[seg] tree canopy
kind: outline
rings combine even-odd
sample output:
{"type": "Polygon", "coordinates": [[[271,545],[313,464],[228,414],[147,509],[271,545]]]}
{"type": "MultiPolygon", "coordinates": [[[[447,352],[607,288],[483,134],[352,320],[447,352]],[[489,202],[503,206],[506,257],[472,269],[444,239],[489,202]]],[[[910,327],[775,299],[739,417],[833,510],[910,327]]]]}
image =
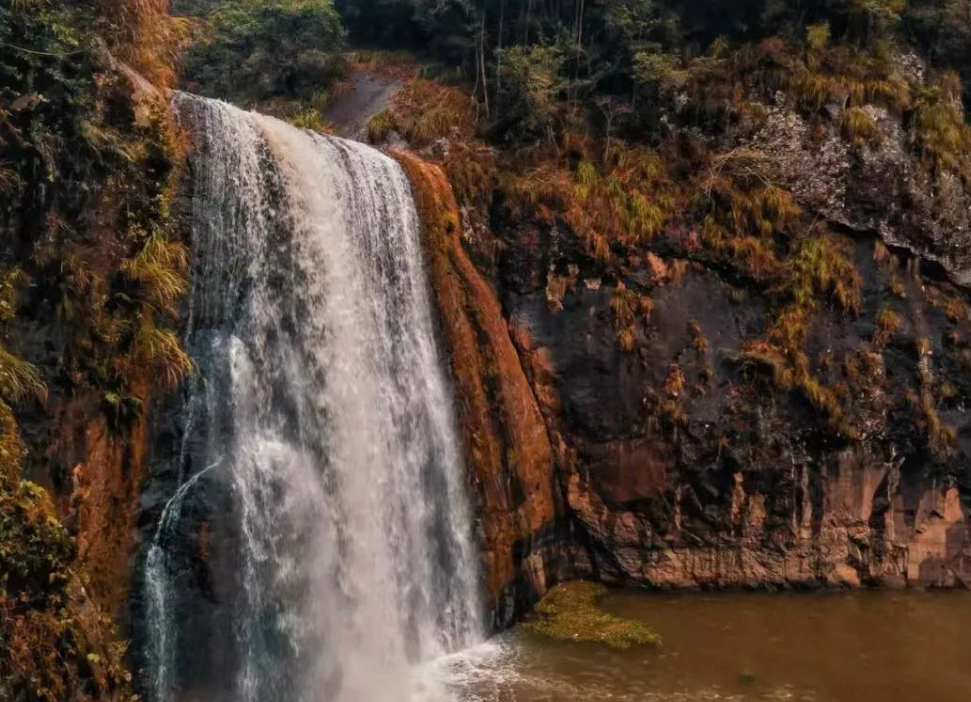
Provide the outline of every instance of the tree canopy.
{"type": "Polygon", "coordinates": [[[184,73],[192,88],[208,96],[231,97],[244,102],[278,96],[305,97],[324,89],[343,73],[344,60],[341,53],[345,46],[345,34],[341,20],[331,0],[237,0],[219,5],[197,1],[187,8],[207,11],[208,26],[201,41],[192,46],[185,57],[184,73]]]}

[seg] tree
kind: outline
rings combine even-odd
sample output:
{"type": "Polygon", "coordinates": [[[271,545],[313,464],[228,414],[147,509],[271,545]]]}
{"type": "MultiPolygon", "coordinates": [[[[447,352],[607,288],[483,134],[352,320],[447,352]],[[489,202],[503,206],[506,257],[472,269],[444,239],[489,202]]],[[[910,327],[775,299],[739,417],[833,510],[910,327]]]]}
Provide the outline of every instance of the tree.
{"type": "Polygon", "coordinates": [[[971,106],[971,0],[914,0],[904,16],[904,21],[908,30],[913,33],[922,44],[928,47],[930,57],[936,66],[953,69],[958,72],[964,85],[964,96],[966,105],[971,106]]]}
{"type": "Polygon", "coordinates": [[[605,124],[605,143],[603,155],[603,159],[606,164],[609,157],[613,130],[617,118],[629,115],[632,111],[632,107],[630,104],[623,102],[612,96],[606,95],[596,97],[595,103],[603,115],[605,124]]]}
{"type": "Polygon", "coordinates": [[[503,125],[505,133],[515,137],[544,136],[553,139],[553,127],[560,109],[559,96],[563,89],[562,72],[564,61],[563,53],[557,46],[539,46],[527,47],[517,46],[503,51],[503,95],[502,102],[504,106],[503,125]]]}
{"type": "Polygon", "coordinates": [[[907,7],[907,0],[842,0],[846,6],[845,11],[849,15],[851,23],[861,34],[865,42],[870,43],[883,37],[891,29],[900,23],[902,14],[907,7]]]}
{"type": "Polygon", "coordinates": [[[341,53],[345,44],[345,33],[339,16],[331,0],[236,0],[216,10],[209,16],[210,28],[208,35],[188,51],[185,60],[185,74],[191,88],[205,95],[234,99],[244,102],[276,96],[305,97],[324,90],[344,73],[345,63],[341,53]]]}

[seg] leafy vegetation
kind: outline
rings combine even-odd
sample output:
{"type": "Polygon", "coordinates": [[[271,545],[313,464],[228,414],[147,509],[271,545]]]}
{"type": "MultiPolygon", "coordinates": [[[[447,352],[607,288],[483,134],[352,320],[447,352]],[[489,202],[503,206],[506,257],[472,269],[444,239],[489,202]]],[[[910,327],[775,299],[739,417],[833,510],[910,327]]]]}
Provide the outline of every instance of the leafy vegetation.
{"type": "Polygon", "coordinates": [[[200,39],[192,44],[184,59],[184,77],[189,88],[204,95],[228,99],[247,104],[279,97],[314,103],[313,108],[326,101],[326,92],[345,74],[344,29],[331,0],[236,0],[219,4],[188,4],[187,11],[207,12],[200,39]]]}
{"type": "MultiPolygon", "coordinates": [[[[80,434],[110,397],[131,398],[128,406],[141,408],[153,385],[145,381],[159,372],[174,384],[190,369],[171,329],[186,287],[187,254],[171,211],[179,183],[182,145],[158,88],[174,84],[173,59],[184,27],[170,18],[165,0],[3,1],[0,6],[0,205],[6,234],[0,249],[0,500],[0,698],[21,700],[128,699],[131,694],[122,661],[124,650],[107,613],[118,606],[88,596],[107,590],[89,578],[89,564],[79,556],[74,534],[62,524],[68,500],[53,500],[46,490],[21,478],[23,460],[58,459],[57,445],[22,440],[15,412],[31,422],[29,437],[80,434]],[[40,334],[41,343],[24,343],[40,334]]],[[[122,442],[130,425],[110,424],[122,442]]],[[[66,487],[51,471],[53,488],[66,487]]]]}
{"type": "MultiPolygon", "coordinates": [[[[109,58],[97,53],[96,23],[81,10],[82,3],[57,6],[37,2],[16,12],[0,7],[4,91],[9,96],[0,108],[0,159],[17,174],[16,196],[7,199],[3,209],[18,236],[5,241],[6,259],[18,261],[19,267],[5,277],[7,308],[20,303],[21,314],[6,314],[7,325],[16,325],[22,317],[62,327],[67,336],[59,367],[46,370],[57,377],[59,384],[105,392],[126,386],[146,363],[167,365],[166,357],[146,359],[136,340],[147,329],[163,330],[175,317],[187,284],[188,252],[179,240],[171,210],[180,177],[180,139],[170,123],[167,107],[148,92],[136,96],[131,80],[111,67],[109,58]],[[8,40],[13,34],[32,44],[30,52],[8,40]]],[[[4,363],[4,384],[37,385],[40,381],[8,358],[4,363]]],[[[164,4],[145,2],[146,22],[164,9],[164,4]]],[[[105,15],[126,17],[129,8],[105,15]]]]}

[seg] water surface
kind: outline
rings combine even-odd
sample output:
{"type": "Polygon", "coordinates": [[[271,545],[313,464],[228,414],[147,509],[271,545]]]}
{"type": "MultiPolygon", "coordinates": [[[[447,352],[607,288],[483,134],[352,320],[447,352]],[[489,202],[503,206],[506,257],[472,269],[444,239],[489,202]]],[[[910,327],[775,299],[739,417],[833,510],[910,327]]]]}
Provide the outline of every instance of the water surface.
{"type": "Polygon", "coordinates": [[[553,642],[517,630],[450,662],[455,688],[462,700],[490,702],[584,702],[593,700],[660,702],[792,700],[810,702],[956,702],[971,700],[971,592],[881,592],[774,594],[650,595],[617,591],[606,598],[603,606],[613,613],[646,621],[659,631],[666,641],[660,650],[645,648],[616,651],[600,645],[553,642]]]}

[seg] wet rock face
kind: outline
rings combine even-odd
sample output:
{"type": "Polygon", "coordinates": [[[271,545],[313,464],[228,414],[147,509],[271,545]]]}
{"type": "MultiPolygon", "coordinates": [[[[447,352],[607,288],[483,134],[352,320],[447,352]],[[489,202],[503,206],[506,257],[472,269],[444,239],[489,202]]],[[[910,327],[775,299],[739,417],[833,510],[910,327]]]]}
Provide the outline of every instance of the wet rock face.
{"type": "MultiPolygon", "coordinates": [[[[456,385],[478,505],[487,579],[500,626],[555,583],[573,576],[650,587],[796,587],[890,585],[954,586],[971,583],[971,421],[964,398],[971,398],[971,335],[964,284],[971,267],[971,197],[960,179],[943,172],[933,176],[916,155],[907,118],[870,105],[863,107],[880,137],[853,145],[841,132],[846,105],[830,105],[819,119],[805,119],[781,94],[705,144],[715,154],[744,153],[771,183],[791,193],[808,222],[826,223],[862,278],[859,310],[844,314],[821,300],[802,344],[811,378],[845,398],[841,428],[803,388],[785,389],[773,381],[771,370],[744,361],[743,348],[769,333],[781,310],[771,291],[716,265],[689,263],[691,233],[675,221],[644,250],[606,264],[595,259],[560,217],[536,221],[508,216],[501,203],[473,212],[448,204],[449,219],[425,240],[456,385]],[[486,223],[501,252],[496,258],[477,257],[470,219],[486,223]],[[636,306],[634,323],[621,325],[617,309],[626,303],[636,306]]],[[[898,63],[915,86],[925,80],[923,65],[904,56],[898,63]]]]}
{"type": "MultiPolygon", "coordinates": [[[[881,349],[882,360],[872,379],[854,385],[853,419],[866,429],[857,440],[839,436],[800,394],[771,391],[771,379],[754,378],[734,361],[745,341],[763,332],[771,311],[757,292],[739,290],[711,271],[688,265],[680,276],[658,278],[649,268],[631,271],[626,283],[654,301],[649,317],[638,324],[636,350],[619,350],[611,305],[619,283],[591,268],[575,275],[562,298],[551,302],[539,271],[570,276],[562,260],[536,260],[534,270],[525,270],[513,237],[498,279],[515,340],[559,454],[554,479],[563,495],[563,510],[573,524],[572,543],[584,547],[570,575],[623,584],[670,588],[744,587],[949,586],[971,585],[971,509],[967,436],[970,417],[962,406],[941,411],[958,432],[955,448],[944,456],[926,441],[906,394],[930,376],[965,389],[967,372],[960,370],[955,340],[970,333],[966,321],[952,322],[940,307],[941,295],[960,295],[956,287],[907,275],[899,303],[902,331],[881,349]],[[661,396],[683,415],[674,430],[655,400],[661,396]],[[683,379],[674,389],[669,382],[675,365],[683,379]]],[[[874,339],[876,312],[887,304],[891,273],[873,261],[875,239],[864,237],[856,241],[855,262],[863,277],[863,307],[857,316],[825,311],[814,322],[805,346],[816,376],[829,383],[846,374],[840,362],[874,339]]],[[[581,260],[573,271],[591,265],[581,260]]]]}
{"type": "Polygon", "coordinates": [[[487,580],[497,627],[508,623],[557,581],[581,576],[620,584],[668,588],[971,585],[971,538],[968,495],[971,418],[959,401],[941,402],[941,417],[957,431],[953,449],[943,453],[930,443],[913,393],[924,385],[948,383],[955,398],[971,393],[964,352],[971,338],[967,316],[948,317],[946,301],[962,294],[949,283],[922,278],[913,259],[881,249],[873,237],[860,236],[850,248],[862,277],[862,306],[856,315],[821,309],[805,343],[815,377],[834,385],[850,371],[844,367],[877,337],[876,315],[890,302],[899,313],[899,332],[878,346],[879,358],[853,385],[852,422],[864,430],[855,440],[844,437],[798,392],[776,392],[771,381],[736,360],[746,341],[763,334],[773,314],[769,300],[709,270],[674,259],[647,259],[626,272],[624,281],[586,256],[567,230],[508,229],[493,285],[473,265],[459,242],[456,211],[438,170],[411,157],[399,156],[413,178],[428,232],[429,261],[451,359],[478,509],[487,580]],[[624,289],[651,299],[650,310],[635,323],[635,349],[620,349],[613,300],[624,289]],[[893,267],[876,259],[896,255],[893,267]]]}
{"type": "Polygon", "coordinates": [[[510,336],[510,330],[493,289],[471,261],[459,242],[459,216],[450,185],[440,169],[410,154],[395,153],[413,184],[420,217],[424,223],[430,275],[445,342],[450,352],[467,463],[469,467],[483,557],[485,588],[496,627],[506,626],[538,594],[547,589],[547,578],[556,579],[562,563],[571,562],[569,540],[560,537],[562,511],[557,509],[556,485],[553,480],[553,449],[532,388],[510,336]]]}

